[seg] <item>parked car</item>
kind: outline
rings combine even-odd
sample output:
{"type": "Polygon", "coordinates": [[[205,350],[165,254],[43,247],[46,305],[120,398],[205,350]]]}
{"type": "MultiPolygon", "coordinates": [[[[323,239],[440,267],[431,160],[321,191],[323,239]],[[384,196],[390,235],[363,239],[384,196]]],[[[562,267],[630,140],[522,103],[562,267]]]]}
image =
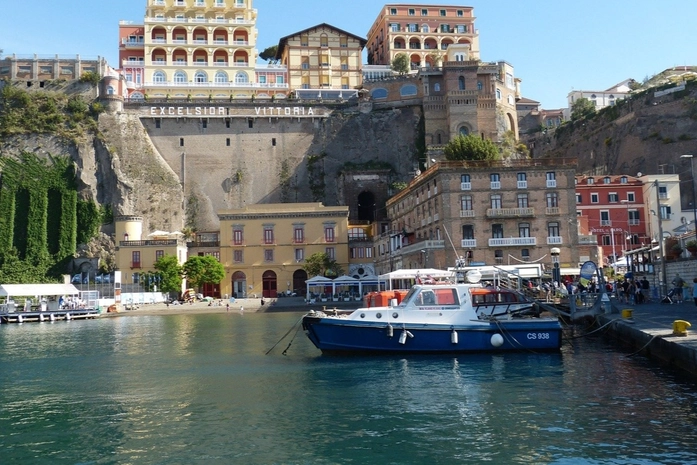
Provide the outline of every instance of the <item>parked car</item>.
{"type": "Polygon", "coordinates": [[[82,273],[77,273],[79,274],[76,274],[72,277],[71,282],[73,284],[88,284],[89,280],[89,275],[87,274],[83,275],[82,273]]]}

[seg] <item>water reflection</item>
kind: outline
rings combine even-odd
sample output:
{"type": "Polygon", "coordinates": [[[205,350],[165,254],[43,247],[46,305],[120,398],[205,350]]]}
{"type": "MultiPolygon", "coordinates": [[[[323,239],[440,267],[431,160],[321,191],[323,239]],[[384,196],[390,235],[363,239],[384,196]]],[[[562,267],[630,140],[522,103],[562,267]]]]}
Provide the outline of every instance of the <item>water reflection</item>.
{"type": "Polygon", "coordinates": [[[564,345],[561,354],[494,354],[458,356],[323,357],[300,333],[284,357],[285,340],[269,355],[264,355],[297,321],[299,314],[232,314],[103,319],[92,321],[0,327],[2,409],[0,413],[0,441],[4,463],[311,463],[582,463],[697,463],[694,451],[697,397],[694,383],[657,368],[641,358],[628,358],[599,341],[580,340],[564,345]]]}

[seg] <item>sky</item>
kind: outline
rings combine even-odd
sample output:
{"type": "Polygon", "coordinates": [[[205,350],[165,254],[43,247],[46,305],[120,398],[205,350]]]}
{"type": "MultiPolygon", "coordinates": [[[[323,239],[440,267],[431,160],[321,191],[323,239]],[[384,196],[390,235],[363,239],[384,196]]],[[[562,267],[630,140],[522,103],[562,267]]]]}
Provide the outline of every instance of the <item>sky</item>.
{"type": "MultiPolygon", "coordinates": [[[[567,94],[573,90],[603,91],[628,78],[641,81],[673,66],[697,65],[697,0],[630,1],[608,0],[479,0],[463,1],[442,0],[426,4],[472,6],[476,17],[475,26],[479,31],[482,61],[505,61],[514,66],[516,77],[522,80],[522,96],[540,102],[545,110],[567,107],[567,94]]],[[[30,55],[80,55],[85,58],[105,57],[111,66],[118,66],[118,24],[120,20],[143,22],[146,0],[33,0],[28,3],[8,0],[0,0],[0,47],[5,54],[30,55]]],[[[280,38],[321,23],[326,23],[365,38],[383,3],[378,0],[255,0],[253,6],[258,12],[258,51],[277,44],[280,38]]],[[[390,3],[415,3],[394,1],[390,3]]]]}

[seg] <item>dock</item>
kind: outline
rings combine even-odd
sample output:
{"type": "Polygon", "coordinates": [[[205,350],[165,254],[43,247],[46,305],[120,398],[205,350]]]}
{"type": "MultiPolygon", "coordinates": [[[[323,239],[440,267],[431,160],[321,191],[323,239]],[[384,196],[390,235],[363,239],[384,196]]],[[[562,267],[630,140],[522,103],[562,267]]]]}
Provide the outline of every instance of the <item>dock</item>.
{"type": "Polygon", "coordinates": [[[71,309],[52,311],[28,311],[0,312],[0,324],[53,321],[67,321],[81,319],[88,319],[97,318],[100,314],[98,310],[91,308],[83,308],[79,309],[71,309]]]}
{"type": "Polygon", "coordinates": [[[679,369],[697,377],[697,307],[691,297],[690,298],[682,303],[667,304],[656,302],[652,302],[635,305],[620,303],[613,299],[613,312],[598,315],[598,326],[606,326],[609,336],[638,353],[663,365],[679,369]]]}

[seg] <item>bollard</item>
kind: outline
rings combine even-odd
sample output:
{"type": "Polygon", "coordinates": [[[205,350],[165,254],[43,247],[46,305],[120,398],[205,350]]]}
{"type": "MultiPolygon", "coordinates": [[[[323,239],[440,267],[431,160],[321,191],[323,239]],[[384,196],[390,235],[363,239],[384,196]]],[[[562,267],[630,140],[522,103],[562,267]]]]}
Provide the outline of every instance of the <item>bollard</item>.
{"type": "Polygon", "coordinates": [[[630,309],[624,309],[621,311],[621,315],[623,319],[632,319],[633,317],[633,309],[629,308],[630,309]]]}
{"type": "Polygon", "coordinates": [[[688,333],[687,329],[691,327],[690,323],[684,320],[675,320],[673,323],[673,336],[687,337],[688,333]]]}

